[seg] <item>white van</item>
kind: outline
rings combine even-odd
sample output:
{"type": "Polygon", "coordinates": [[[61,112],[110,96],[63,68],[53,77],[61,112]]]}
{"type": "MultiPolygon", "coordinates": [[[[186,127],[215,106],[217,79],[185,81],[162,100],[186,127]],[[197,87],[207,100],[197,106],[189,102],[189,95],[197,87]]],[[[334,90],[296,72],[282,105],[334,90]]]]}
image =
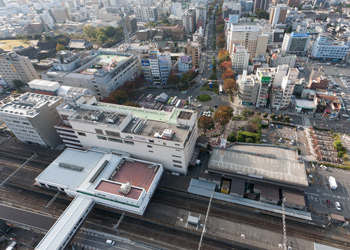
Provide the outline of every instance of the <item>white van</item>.
{"type": "Polygon", "coordinates": [[[113,245],[115,245],[115,241],[111,240],[106,240],[106,244],[113,245]]]}
{"type": "Polygon", "coordinates": [[[335,202],[335,205],[336,209],[340,211],[341,209],[340,203],[339,202],[335,202]]]}

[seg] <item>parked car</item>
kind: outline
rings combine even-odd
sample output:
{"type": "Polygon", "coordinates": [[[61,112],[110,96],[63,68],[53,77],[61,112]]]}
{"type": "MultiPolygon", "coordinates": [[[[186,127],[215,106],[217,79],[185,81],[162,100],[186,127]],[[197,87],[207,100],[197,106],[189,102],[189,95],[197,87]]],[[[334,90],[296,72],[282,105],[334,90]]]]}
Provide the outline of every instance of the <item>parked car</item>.
{"type": "Polygon", "coordinates": [[[106,240],[106,244],[113,245],[115,245],[115,241],[111,240],[106,240]]]}
{"type": "Polygon", "coordinates": [[[335,201],[335,206],[338,211],[342,210],[341,209],[340,203],[337,201],[336,203],[335,201]]]}
{"type": "Polygon", "coordinates": [[[331,207],[331,203],[330,200],[326,200],[326,203],[327,207],[331,207]]]}

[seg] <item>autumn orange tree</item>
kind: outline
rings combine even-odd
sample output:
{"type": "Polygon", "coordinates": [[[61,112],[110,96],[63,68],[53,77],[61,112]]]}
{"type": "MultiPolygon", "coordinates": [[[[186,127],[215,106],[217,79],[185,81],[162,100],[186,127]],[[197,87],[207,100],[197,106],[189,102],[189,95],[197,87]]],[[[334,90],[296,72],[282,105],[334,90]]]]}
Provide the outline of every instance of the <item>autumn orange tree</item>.
{"type": "Polygon", "coordinates": [[[204,134],[205,134],[207,130],[213,129],[215,125],[214,120],[212,117],[209,117],[204,115],[202,116],[198,119],[198,127],[203,130],[204,134]]]}
{"type": "Polygon", "coordinates": [[[232,66],[232,62],[230,61],[225,61],[221,63],[219,68],[220,68],[221,71],[225,72],[226,70],[231,68],[232,66]]]}
{"type": "Polygon", "coordinates": [[[227,69],[223,75],[222,76],[223,80],[231,78],[231,79],[235,79],[235,76],[232,70],[231,69],[227,69]]]}
{"type": "Polygon", "coordinates": [[[225,22],[223,18],[221,17],[220,17],[216,20],[216,24],[217,26],[220,25],[225,24],[225,22]]]}
{"type": "Polygon", "coordinates": [[[236,91],[236,83],[234,79],[230,78],[229,78],[225,80],[224,81],[224,88],[223,88],[226,93],[231,93],[235,91],[236,91]]]}
{"type": "Polygon", "coordinates": [[[218,55],[219,62],[221,63],[225,61],[230,61],[230,57],[228,51],[224,49],[220,49],[222,50],[219,50],[218,55]]]}
{"type": "Polygon", "coordinates": [[[220,124],[220,125],[224,126],[224,125],[228,124],[233,114],[233,108],[227,105],[222,105],[224,106],[220,106],[214,114],[214,120],[220,124]]]}

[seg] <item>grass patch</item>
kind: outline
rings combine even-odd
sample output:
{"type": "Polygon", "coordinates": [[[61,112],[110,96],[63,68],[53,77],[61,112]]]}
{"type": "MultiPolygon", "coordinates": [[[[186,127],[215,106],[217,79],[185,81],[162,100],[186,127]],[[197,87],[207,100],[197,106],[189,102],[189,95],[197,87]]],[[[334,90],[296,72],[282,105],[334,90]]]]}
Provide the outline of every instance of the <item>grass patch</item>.
{"type": "Polygon", "coordinates": [[[210,91],[215,93],[218,94],[218,86],[216,82],[212,84],[212,88],[210,88],[209,83],[206,83],[205,86],[204,84],[200,90],[201,91],[210,91]]]}
{"type": "Polygon", "coordinates": [[[201,102],[206,102],[211,101],[212,98],[208,95],[206,94],[202,94],[198,96],[197,95],[197,100],[201,102]]]}
{"type": "Polygon", "coordinates": [[[0,40],[0,48],[6,50],[11,50],[15,47],[22,46],[26,48],[30,46],[30,43],[26,42],[22,40],[0,40]]]}

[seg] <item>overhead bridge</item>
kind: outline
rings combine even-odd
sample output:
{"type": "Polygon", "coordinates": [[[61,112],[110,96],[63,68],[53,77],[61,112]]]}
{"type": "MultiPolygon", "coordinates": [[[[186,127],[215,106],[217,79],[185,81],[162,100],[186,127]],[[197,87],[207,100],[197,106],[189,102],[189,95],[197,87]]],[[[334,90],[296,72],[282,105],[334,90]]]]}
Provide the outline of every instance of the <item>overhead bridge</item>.
{"type": "Polygon", "coordinates": [[[77,196],[63,213],[36,247],[35,250],[64,250],[74,236],[77,232],[82,224],[85,220],[92,209],[94,205],[94,199],[88,198],[81,196],[77,196]]]}

